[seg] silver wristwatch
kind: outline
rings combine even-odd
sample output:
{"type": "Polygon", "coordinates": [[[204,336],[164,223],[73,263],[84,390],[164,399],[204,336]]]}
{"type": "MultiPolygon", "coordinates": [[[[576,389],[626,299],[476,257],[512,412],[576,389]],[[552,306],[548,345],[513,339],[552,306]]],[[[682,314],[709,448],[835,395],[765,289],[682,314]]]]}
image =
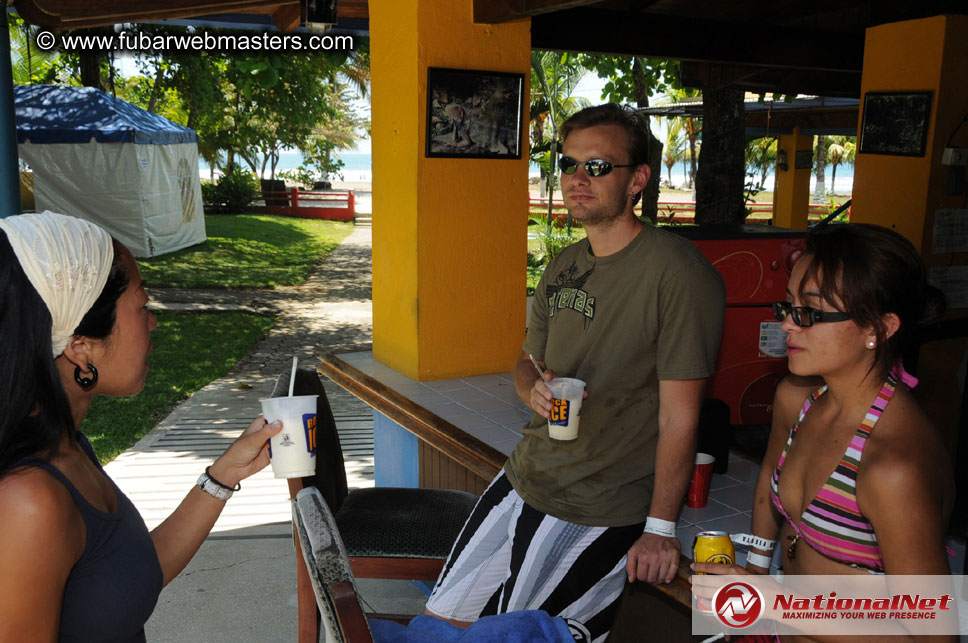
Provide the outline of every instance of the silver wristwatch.
{"type": "Polygon", "coordinates": [[[197,486],[202,490],[218,500],[225,501],[232,497],[234,490],[222,486],[216,483],[207,473],[202,473],[197,481],[197,486]]]}

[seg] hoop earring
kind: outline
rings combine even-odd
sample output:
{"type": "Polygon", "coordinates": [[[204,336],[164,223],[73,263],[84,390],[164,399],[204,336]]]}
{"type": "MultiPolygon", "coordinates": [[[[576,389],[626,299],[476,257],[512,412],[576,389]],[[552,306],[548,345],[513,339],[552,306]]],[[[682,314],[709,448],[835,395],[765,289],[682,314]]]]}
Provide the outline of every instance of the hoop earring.
{"type": "Polygon", "coordinates": [[[91,373],[91,377],[83,377],[81,374],[81,370],[79,366],[76,366],[74,372],[74,378],[77,384],[83,389],[89,389],[98,381],[98,373],[96,369],[93,365],[89,364],[86,366],[91,373]]]}

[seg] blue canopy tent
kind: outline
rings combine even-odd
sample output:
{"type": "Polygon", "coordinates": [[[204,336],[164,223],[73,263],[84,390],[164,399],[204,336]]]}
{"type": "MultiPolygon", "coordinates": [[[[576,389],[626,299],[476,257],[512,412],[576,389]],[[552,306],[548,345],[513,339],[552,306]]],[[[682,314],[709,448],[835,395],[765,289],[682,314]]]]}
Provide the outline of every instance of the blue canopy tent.
{"type": "Polygon", "coordinates": [[[139,257],[155,256],[199,243],[206,239],[198,167],[197,136],[194,131],[93,88],[35,85],[14,87],[19,155],[33,170],[36,208],[79,216],[101,225],[139,257]]]}

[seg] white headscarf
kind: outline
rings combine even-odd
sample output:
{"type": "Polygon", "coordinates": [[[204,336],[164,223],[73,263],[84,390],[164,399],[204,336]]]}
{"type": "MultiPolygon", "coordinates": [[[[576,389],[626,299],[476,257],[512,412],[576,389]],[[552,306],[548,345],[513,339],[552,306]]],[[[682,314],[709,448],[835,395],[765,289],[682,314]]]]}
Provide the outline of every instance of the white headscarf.
{"type": "Polygon", "coordinates": [[[114,257],[113,245],[110,235],[94,223],[73,217],[46,211],[38,214],[22,214],[0,219],[0,228],[4,231],[25,274],[46,305],[52,318],[52,349],[55,358],[63,352],[73,332],[102,292],[110,272],[114,257]]]}

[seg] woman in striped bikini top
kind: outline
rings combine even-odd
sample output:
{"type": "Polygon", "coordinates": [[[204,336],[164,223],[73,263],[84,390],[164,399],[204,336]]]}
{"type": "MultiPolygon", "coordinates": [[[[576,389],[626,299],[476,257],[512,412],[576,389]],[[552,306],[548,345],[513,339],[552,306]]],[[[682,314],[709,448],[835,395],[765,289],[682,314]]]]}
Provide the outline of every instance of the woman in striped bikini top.
{"type": "MultiPolygon", "coordinates": [[[[765,540],[777,539],[779,562],[786,574],[839,574],[879,572],[894,574],[950,574],[943,541],[954,498],[952,467],[938,433],[912,397],[909,387],[917,382],[901,367],[901,357],[918,323],[944,312],[942,293],[927,284],[925,267],[914,247],[897,233],[874,225],[852,224],[830,227],[807,235],[806,251],[794,267],[788,285],[786,301],[774,304],[774,313],[787,335],[789,376],[780,383],[775,394],[772,431],[755,492],[752,533],[765,540]]],[[[695,566],[699,572],[744,573],[748,570],[731,566],[695,566]]],[[[769,550],[751,549],[756,561],[763,563],[769,550]]],[[[749,572],[768,573],[764,565],[747,564],[749,572]]]]}
{"type": "Polygon", "coordinates": [[[828,388],[825,384],[805,401],[771,477],[770,494],[773,505],[794,530],[794,536],[787,549],[787,556],[795,556],[800,539],[819,553],[838,562],[879,572],[884,570],[883,560],[873,525],[861,511],[857,499],[857,474],[868,438],[896,389],[896,382],[890,375],[829,477],[804,510],[798,522],[786,511],[779,497],[778,485],[782,468],[801,423],[811,407],[828,388]]]}

